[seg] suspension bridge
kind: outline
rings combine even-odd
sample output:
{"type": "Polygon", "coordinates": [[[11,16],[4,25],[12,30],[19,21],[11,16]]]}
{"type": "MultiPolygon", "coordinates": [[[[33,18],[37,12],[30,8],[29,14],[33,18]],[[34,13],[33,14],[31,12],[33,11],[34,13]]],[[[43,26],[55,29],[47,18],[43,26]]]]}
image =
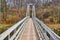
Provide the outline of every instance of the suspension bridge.
{"type": "Polygon", "coordinates": [[[20,21],[18,22],[10,28],[4,32],[0,35],[0,40],[60,40],[60,37],[56,34],[49,28],[48,27],[48,26],[43,23],[45,22],[43,22],[36,17],[35,10],[35,4],[30,3],[28,4],[27,4],[26,17],[20,21]],[[32,7],[32,17],[30,17],[30,13],[29,9],[31,5],[32,7]]]}

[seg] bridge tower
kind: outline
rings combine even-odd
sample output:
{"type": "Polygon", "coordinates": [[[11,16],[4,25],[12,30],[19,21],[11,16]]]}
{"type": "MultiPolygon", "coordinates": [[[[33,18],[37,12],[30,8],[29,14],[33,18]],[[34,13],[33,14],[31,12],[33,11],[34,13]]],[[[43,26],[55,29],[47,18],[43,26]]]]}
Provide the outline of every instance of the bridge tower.
{"type": "Polygon", "coordinates": [[[26,16],[29,16],[30,18],[30,14],[29,10],[30,6],[27,4],[26,16]]]}
{"type": "Polygon", "coordinates": [[[36,16],[35,11],[35,4],[29,3],[28,5],[27,3],[27,7],[26,16],[27,18],[27,16],[30,17],[30,10],[29,9],[31,5],[32,7],[32,18],[36,16]]]}
{"type": "Polygon", "coordinates": [[[33,5],[32,8],[32,18],[36,17],[35,9],[35,5],[33,5]]]}

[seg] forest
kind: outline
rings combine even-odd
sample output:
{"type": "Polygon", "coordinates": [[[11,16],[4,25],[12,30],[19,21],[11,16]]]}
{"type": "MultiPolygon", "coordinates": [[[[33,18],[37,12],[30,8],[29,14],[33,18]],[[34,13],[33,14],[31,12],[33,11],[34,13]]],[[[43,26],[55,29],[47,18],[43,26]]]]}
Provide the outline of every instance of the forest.
{"type": "Polygon", "coordinates": [[[27,1],[27,0],[24,1],[24,0],[19,0],[15,2],[14,0],[11,1],[9,0],[9,1],[6,1],[6,0],[0,0],[0,34],[22,19],[26,16],[26,5],[27,3],[31,2],[31,3],[36,3],[35,9],[36,8],[35,12],[36,11],[36,17],[38,17],[39,19],[42,20],[48,27],[51,28],[54,32],[60,36],[60,1],[59,0],[53,0],[53,1],[50,1],[48,0],[45,3],[41,3],[41,1],[40,0],[37,0],[37,2],[34,1],[34,0],[29,0],[27,1]],[[9,2],[11,2],[9,3],[9,2]],[[12,1],[13,1],[13,2],[12,1]],[[11,3],[11,4],[10,3],[11,3]]]}
{"type": "Polygon", "coordinates": [[[9,4],[8,6],[6,0],[0,0],[0,33],[4,32],[6,30],[11,27],[11,26],[19,21],[25,17],[26,9],[26,7],[24,6],[18,6],[20,7],[16,6],[12,6],[11,8],[9,4]]]}
{"type": "Polygon", "coordinates": [[[60,36],[60,4],[59,6],[60,2],[56,1],[58,0],[52,0],[54,1],[44,4],[41,6],[41,4],[38,3],[37,7],[36,8],[36,16],[41,20],[50,28],[56,33],[60,36]],[[40,5],[40,7],[38,6],[40,5]]]}

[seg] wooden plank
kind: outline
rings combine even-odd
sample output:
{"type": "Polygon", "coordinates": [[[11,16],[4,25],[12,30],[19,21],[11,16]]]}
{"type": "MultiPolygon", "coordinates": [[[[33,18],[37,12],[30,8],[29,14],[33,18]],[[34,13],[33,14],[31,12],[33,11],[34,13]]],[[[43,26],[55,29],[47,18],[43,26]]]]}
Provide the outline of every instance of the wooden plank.
{"type": "Polygon", "coordinates": [[[32,19],[30,18],[28,22],[26,24],[24,30],[18,40],[38,40],[37,37],[34,25],[32,19]]]}

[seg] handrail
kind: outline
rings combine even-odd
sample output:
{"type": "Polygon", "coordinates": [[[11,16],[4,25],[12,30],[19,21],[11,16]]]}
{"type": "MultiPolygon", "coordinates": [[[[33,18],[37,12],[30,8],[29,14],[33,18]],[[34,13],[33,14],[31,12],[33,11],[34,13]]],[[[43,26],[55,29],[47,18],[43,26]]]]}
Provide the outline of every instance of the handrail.
{"type": "Polygon", "coordinates": [[[60,37],[55,33],[46,25],[42,21],[35,17],[36,22],[38,22],[43,30],[42,31],[44,32],[42,34],[43,34],[43,36],[45,36],[46,39],[46,36],[48,36],[47,33],[51,36],[47,38],[49,38],[49,40],[60,40],[60,37]],[[46,36],[45,35],[46,35],[46,36]]]}
{"type": "MultiPolygon", "coordinates": [[[[26,17],[20,21],[7,30],[0,35],[0,40],[4,40],[8,35],[8,39],[10,39],[10,34],[13,30],[15,34],[16,30],[17,31],[16,29],[18,28],[16,27],[20,27],[20,29],[22,28],[20,26],[24,23],[22,22],[24,22],[29,18],[27,17],[26,17]]],[[[19,29],[17,30],[19,31],[19,29]]],[[[18,33],[18,32],[17,32],[17,33],[18,33]]]]}
{"type": "Polygon", "coordinates": [[[40,30],[39,31],[40,27],[39,29],[39,25],[33,18],[33,21],[35,26],[36,32],[37,30],[37,35],[39,39],[39,40],[43,40],[43,36],[40,30]]]}

